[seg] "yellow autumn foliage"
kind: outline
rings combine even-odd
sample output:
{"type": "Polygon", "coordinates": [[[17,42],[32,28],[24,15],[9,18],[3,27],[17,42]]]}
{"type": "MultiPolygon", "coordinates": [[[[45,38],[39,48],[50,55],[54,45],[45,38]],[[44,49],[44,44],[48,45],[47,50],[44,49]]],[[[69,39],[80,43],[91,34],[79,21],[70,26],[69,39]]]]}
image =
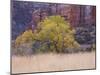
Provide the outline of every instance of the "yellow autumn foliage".
{"type": "Polygon", "coordinates": [[[21,35],[17,37],[15,41],[15,45],[18,46],[24,43],[32,42],[34,38],[34,34],[33,34],[32,30],[28,30],[26,31],[21,35]]]}
{"type": "Polygon", "coordinates": [[[70,24],[68,23],[70,22],[65,21],[64,18],[58,15],[59,16],[51,16],[47,18],[38,24],[37,30],[38,28],[39,30],[38,34],[37,32],[39,38],[37,39],[41,40],[45,40],[43,41],[50,40],[48,41],[56,42],[56,46],[60,51],[62,48],[63,47],[71,48],[75,48],[79,47],[79,44],[75,41],[74,36],[75,30],[71,28],[70,24]]]}
{"type": "Polygon", "coordinates": [[[15,41],[16,45],[17,46],[24,43],[31,42],[38,40],[41,42],[45,42],[49,41],[50,45],[50,49],[51,47],[54,51],[55,50],[59,52],[63,52],[61,51],[65,48],[78,48],[80,46],[77,42],[74,37],[75,30],[71,28],[70,23],[64,20],[64,18],[58,15],[54,16],[50,16],[43,20],[39,23],[38,23],[37,27],[34,31],[34,32],[33,34],[32,30],[27,30],[21,35],[17,37],[15,41]]]}

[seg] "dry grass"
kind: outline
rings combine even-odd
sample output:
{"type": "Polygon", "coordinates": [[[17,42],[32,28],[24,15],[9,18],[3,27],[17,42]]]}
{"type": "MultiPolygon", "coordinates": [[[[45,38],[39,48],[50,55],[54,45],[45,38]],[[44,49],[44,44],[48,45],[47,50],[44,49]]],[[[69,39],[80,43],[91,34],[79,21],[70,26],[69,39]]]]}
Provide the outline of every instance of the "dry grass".
{"type": "Polygon", "coordinates": [[[38,72],[53,71],[58,71],[69,70],[84,69],[94,69],[95,67],[95,52],[91,52],[89,53],[84,53],[68,54],[51,54],[53,53],[47,54],[40,54],[26,57],[24,56],[25,57],[16,56],[12,56],[12,73],[21,73],[34,72],[38,72]]]}

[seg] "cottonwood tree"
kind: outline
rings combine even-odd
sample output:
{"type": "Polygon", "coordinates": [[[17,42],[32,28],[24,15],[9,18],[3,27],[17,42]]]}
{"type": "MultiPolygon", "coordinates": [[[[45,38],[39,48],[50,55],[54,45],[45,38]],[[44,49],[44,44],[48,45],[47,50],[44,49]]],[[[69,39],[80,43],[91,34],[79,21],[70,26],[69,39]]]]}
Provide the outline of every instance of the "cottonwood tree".
{"type": "Polygon", "coordinates": [[[56,16],[50,16],[46,18],[39,23],[38,24],[35,30],[32,32],[32,30],[27,30],[21,35],[17,37],[16,41],[16,45],[18,45],[29,42],[33,42],[34,45],[32,46],[35,46],[34,49],[41,51],[41,50],[46,51],[46,49],[50,51],[57,52],[57,53],[62,52],[67,48],[75,48],[79,47],[79,44],[75,40],[74,36],[75,30],[71,28],[70,24],[66,21],[65,22],[64,18],[58,15],[56,16]],[[45,46],[47,47],[44,47],[45,46]]]}
{"type": "Polygon", "coordinates": [[[64,20],[64,18],[58,15],[59,16],[51,16],[47,18],[46,18],[38,24],[37,29],[35,31],[36,36],[35,36],[37,40],[49,42],[49,45],[51,49],[52,47],[54,51],[55,50],[57,52],[64,52],[62,51],[66,48],[74,48],[79,47],[79,44],[75,41],[74,37],[74,33],[75,33],[74,29],[72,29],[69,23],[64,20]]]}

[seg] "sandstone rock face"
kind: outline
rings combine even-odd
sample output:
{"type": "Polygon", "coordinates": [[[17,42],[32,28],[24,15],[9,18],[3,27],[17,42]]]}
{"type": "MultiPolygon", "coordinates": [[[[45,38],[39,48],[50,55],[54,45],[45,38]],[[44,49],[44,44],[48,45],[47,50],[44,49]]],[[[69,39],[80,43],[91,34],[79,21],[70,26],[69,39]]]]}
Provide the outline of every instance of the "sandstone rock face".
{"type": "Polygon", "coordinates": [[[48,3],[31,2],[20,1],[14,1],[12,4],[12,10],[11,12],[13,13],[11,19],[12,17],[12,39],[16,39],[16,37],[27,29],[32,29],[34,30],[37,25],[37,23],[44,19],[45,18],[52,15],[60,15],[66,19],[70,23],[72,27],[84,26],[95,25],[96,23],[96,7],[94,6],[84,5],[80,5],[64,4],[48,3]]]}

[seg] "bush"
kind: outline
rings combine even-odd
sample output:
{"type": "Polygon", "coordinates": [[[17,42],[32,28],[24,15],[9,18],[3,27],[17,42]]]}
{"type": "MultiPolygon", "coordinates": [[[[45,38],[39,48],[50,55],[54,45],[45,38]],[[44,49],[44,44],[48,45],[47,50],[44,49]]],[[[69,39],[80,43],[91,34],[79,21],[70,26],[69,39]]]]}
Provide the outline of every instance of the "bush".
{"type": "Polygon", "coordinates": [[[94,44],[92,44],[91,49],[93,51],[97,50],[96,49],[96,45],[94,44]]]}
{"type": "Polygon", "coordinates": [[[56,50],[57,53],[64,52],[62,51],[66,48],[75,48],[79,47],[79,45],[75,39],[74,38],[74,33],[75,33],[74,29],[71,28],[69,22],[65,21],[64,18],[58,15],[56,16],[51,16],[45,19],[41,22],[38,24],[37,29],[36,35],[37,33],[36,38],[36,39],[42,41],[49,41],[50,45],[50,47],[55,48],[51,50],[56,50]]]}
{"type": "Polygon", "coordinates": [[[22,55],[20,56],[27,55],[32,55],[33,54],[32,47],[32,43],[26,43],[22,44],[19,46],[12,49],[12,55],[22,55]]]}
{"type": "Polygon", "coordinates": [[[38,41],[34,41],[32,47],[33,52],[36,53],[43,53],[51,51],[50,50],[50,49],[47,42],[38,41]]]}
{"type": "Polygon", "coordinates": [[[76,30],[75,39],[79,42],[77,43],[84,44],[90,44],[95,43],[96,34],[95,31],[95,26],[91,26],[89,27],[80,27],[76,28],[76,30]]]}
{"type": "Polygon", "coordinates": [[[16,47],[21,45],[22,44],[32,42],[34,39],[34,35],[32,31],[33,30],[26,30],[24,33],[16,38],[15,43],[16,47]]]}

